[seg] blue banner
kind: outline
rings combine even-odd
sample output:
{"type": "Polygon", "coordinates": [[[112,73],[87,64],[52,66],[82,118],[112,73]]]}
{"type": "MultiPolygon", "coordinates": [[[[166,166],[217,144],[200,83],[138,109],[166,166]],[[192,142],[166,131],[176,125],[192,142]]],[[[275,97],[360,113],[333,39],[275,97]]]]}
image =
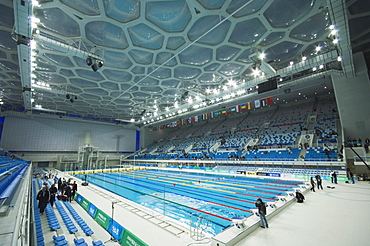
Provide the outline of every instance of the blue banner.
{"type": "Polygon", "coordinates": [[[80,204],[83,198],[79,193],[77,196],[76,202],[79,204],[80,204]]]}
{"type": "Polygon", "coordinates": [[[94,205],[91,203],[90,204],[90,205],[88,209],[88,212],[91,217],[95,218],[96,211],[99,209],[94,205]]]}
{"type": "Polygon", "coordinates": [[[123,232],[125,229],[124,227],[119,224],[119,223],[114,220],[113,220],[108,230],[111,235],[116,239],[119,241],[121,240],[123,232]]]}
{"type": "Polygon", "coordinates": [[[276,177],[280,177],[281,176],[280,173],[268,173],[268,176],[276,177]]]}

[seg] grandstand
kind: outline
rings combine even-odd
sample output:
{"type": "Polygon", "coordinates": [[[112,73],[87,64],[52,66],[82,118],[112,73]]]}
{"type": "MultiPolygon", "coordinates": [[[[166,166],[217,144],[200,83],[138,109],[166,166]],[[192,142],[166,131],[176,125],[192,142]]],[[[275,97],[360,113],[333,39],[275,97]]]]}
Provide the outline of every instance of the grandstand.
{"type": "MultiPolygon", "coordinates": [[[[120,217],[113,219],[112,209],[95,196],[90,188],[99,189],[98,194],[121,213],[127,214],[134,213],[135,220],[140,221],[150,227],[166,224],[165,229],[155,228],[156,234],[171,233],[183,242],[191,243],[194,238],[189,236],[193,231],[187,232],[187,223],[179,224],[176,218],[168,218],[162,221],[164,211],[159,210],[154,215],[148,207],[150,202],[145,206],[134,200],[130,201],[121,197],[115,187],[108,189],[109,184],[118,184],[114,178],[106,184],[101,184],[96,180],[108,180],[113,178],[107,175],[115,175],[123,182],[125,174],[129,183],[143,175],[150,175],[131,170],[170,170],[174,173],[167,173],[163,182],[175,173],[202,174],[203,179],[208,175],[222,177],[222,185],[230,177],[254,177],[266,179],[294,180],[302,184],[301,188],[307,196],[308,179],[319,174],[330,187],[332,171],[336,172],[340,183],[347,181],[346,164],[338,154],[343,140],[338,113],[328,106],[315,108],[322,100],[327,105],[333,105],[333,99],[325,97],[305,103],[296,103],[292,106],[281,106],[277,108],[269,108],[244,114],[234,114],[221,119],[211,120],[183,128],[168,129],[169,134],[134,153],[119,157],[119,162],[109,160],[107,155],[103,159],[92,149],[86,166],[81,165],[68,154],[62,157],[58,170],[47,167],[30,169],[30,162],[23,161],[19,156],[3,151],[1,161],[1,184],[2,212],[6,218],[13,218],[8,208],[13,206],[13,198],[20,190],[33,188],[29,195],[17,197],[33,204],[31,232],[35,236],[30,238],[37,245],[114,245],[116,241],[123,243],[123,237],[127,240],[128,234],[143,245],[154,245],[175,240],[170,237],[165,240],[156,241],[148,235],[143,235],[140,229],[120,217]],[[55,180],[48,175],[70,178],[78,181],[80,188],[74,202],[70,203],[57,200],[55,204],[56,209],[51,208],[49,204],[46,208],[46,218],[38,213],[36,194],[45,181],[49,187],[55,180]],[[335,141],[322,141],[323,132],[336,132],[335,141]],[[87,181],[92,188],[80,186],[87,181]],[[27,178],[31,183],[23,182],[27,178]],[[317,132],[318,127],[322,133],[317,132]]],[[[271,203],[269,218],[284,216],[283,210],[295,200],[291,193],[278,194],[275,202],[271,203]]],[[[222,232],[207,237],[208,243],[225,240],[231,242],[243,240],[236,237],[240,230],[227,223],[222,232]],[[235,236],[224,236],[230,233],[235,236]]],[[[253,233],[259,220],[251,209],[252,216],[248,215],[247,222],[243,222],[246,227],[245,234],[253,233]]],[[[178,189],[187,181],[173,181],[178,189]]],[[[163,193],[159,189],[154,191],[154,200],[163,193]]],[[[197,178],[191,182],[206,183],[210,181],[197,178]]],[[[147,196],[153,196],[149,191],[140,191],[147,196]]],[[[86,150],[82,149],[80,154],[82,161],[86,150]]],[[[172,193],[169,186],[163,195],[172,193]]],[[[158,210],[161,203],[154,203],[158,210]]],[[[226,203],[228,207],[239,206],[226,203]]],[[[27,157],[28,153],[24,153],[23,157],[27,157]]],[[[213,214],[211,210],[205,213],[213,214]]],[[[144,178],[141,182],[147,182],[144,178]]]]}
{"type": "Polygon", "coordinates": [[[275,0],[165,0],[128,1],[118,0],[58,1],[44,0],[12,1],[0,1],[0,245],[23,246],[65,245],[86,246],[179,246],[312,245],[369,245],[370,237],[366,229],[370,226],[367,214],[370,197],[370,113],[368,100],[370,92],[370,37],[367,24],[370,20],[370,0],[303,0],[297,1],[275,0]],[[54,184],[59,187],[55,203],[47,203],[44,213],[39,207],[38,194],[48,198],[47,190],[54,184]],[[262,228],[256,202],[259,197],[265,202],[269,227],[262,228]],[[301,192],[305,198],[304,203],[296,203],[295,192],[301,192]],[[318,183],[321,178],[324,188],[313,190],[311,180],[318,183]]]}

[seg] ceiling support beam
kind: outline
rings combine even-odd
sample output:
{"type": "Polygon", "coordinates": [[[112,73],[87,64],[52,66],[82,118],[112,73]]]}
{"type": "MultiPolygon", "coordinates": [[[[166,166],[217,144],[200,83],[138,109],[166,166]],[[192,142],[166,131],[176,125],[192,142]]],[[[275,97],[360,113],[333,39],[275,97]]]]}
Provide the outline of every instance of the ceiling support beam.
{"type": "Polygon", "coordinates": [[[13,1],[14,14],[15,18],[15,23],[13,36],[17,43],[18,58],[19,64],[19,71],[23,90],[23,101],[25,110],[32,110],[32,105],[31,100],[32,96],[31,87],[31,76],[30,78],[31,70],[31,60],[30,62],[31,55],[30,42],[32,34],[32,28],[30,24],[30,19],[32,15],[32,5],[30,1],[13,1]]]}

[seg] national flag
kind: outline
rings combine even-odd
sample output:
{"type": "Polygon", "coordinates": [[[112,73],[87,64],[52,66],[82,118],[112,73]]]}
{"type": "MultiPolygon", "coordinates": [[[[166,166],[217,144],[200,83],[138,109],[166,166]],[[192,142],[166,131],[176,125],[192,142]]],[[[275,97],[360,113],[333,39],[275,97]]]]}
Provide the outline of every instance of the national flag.
{"type": "Polygon", "coordinates": [[[240,107],[241,110],[243,111],[247,109],[247,105],[245,104],[241,104],[240,107]]]}
{"type": "Polygon", "coordinates": [[[247,102],[246,107],[248,110],[252,109],[252,103],[251,102],[247,102]]]}
{"type": "Polygon", "coordinates": [[[262,107],[261,106],[260,100],[256,100],[254,101],[255,107],[256,108],[262,107]]]}
{"type": "Polygon", "coordinates": [[[235,107],[231,107],[231,111],[232,113],[236,113],[237,112],[237,108],[238,108],[236,105],[235,107]]]}
{"type": "Polygon", "coordinates": [[[273,102],[273,98],[272,97],[268,97],[267,100],[267,105],[271,105],[275,102],[273,102]]]}
{"type": "Polygon", "coordinates": [[[226,108],[226,114],[231,114],[231,108],[226,108]]]}
{"type": "Polygon", "coordinates": [[[262,107],[264,106],[267,106],[267,99],[262,99],[260,100],[262,107]]]}
{"type": "Polygon", "coordinates": [[[226,115],[227,113],[226,109],[222,110],[222,115],[226,115]]]}

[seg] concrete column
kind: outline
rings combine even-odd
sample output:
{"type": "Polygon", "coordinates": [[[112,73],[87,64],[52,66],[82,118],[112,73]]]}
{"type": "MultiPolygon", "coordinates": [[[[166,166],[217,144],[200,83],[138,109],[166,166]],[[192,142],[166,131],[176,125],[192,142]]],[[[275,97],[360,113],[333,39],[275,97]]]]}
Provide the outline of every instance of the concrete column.
{"type": "Polygon", "coordinates": [[[84,135],[83,143],[84,145],[82,146],[87,147],[91,146],[91,132],[85,132],[84,135]]]}
{"type": "Polygon", "coordinates": [[[366,137],[370,137],[370,83],[368,75],[368,70],[362,52],[354,54],[354,60],[356,76],[349,78],[339,75],[332,75],[334,89],[340,118],[344,133],[344,138],[347,139],[348,137],[357,139],[361,138],[363,141],[366,137]]]}

